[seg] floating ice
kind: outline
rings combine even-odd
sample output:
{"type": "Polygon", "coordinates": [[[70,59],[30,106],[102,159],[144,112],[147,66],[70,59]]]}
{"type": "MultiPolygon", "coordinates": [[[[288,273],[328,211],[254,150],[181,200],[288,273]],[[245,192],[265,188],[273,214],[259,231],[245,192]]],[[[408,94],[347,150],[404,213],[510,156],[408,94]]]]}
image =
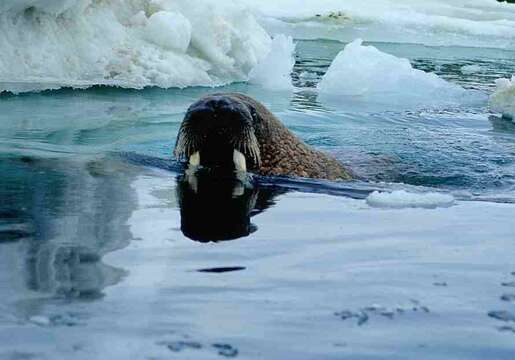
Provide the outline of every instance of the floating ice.
{"type": "Polygon", "coordinates": [[[287,36],[280,34],[275,36],[271,45],[271,49],[265,58],[258,63],[256,67],[252,69],[249,75],[249,82],[263,86],[265,88],[275,90],[288,90],[292,88],[291,75],[295,61],[294,57],[295,45],[291,36],[287,36]]]}
{"type": "Polygon", "coordinates": [[[482,71],[482,67],[478,65],[465,65],[460,68],[461,73],[464,74],[472,74],[477,73],[482,71]]]}
{"type": "Polygon", "coordinates": [[[510,80],[505,78],[497,79],[496,82],[496,88],[495,92],[491,95],[490,100],[490,106],[493,111],[497,112],[502,113],[504,117],[509,118],[515,121],[515,74],[510,80]]]}
{"type": "Polygon", "coordinates": [[[397,190],[399,191],[387,192],[381,192],[375,191],[366,198],[366,201],[369,206],[383,208],[427,208],[448,207],[454,204],[454,197],[448,194],[436,193],[411,193],[404,190],[397,190]]]}
{"type": "Polygon", "coordinates": [[[99,84],[136,88],[151,86],[167,87],[214,86],[247,79],[250,71],[269,51],[271,39],[248,10],[241,6],[230,3],[211,0],[197,0],[194,7],[188,0],[108,0],[102,1],[80,0],[9,0],[0,2],[0,91],[20,92],[33,90],[52,89],[64,86],[83,87],[99,84]]]}
{"type": "Polygon", "coordinates": [[[36,315],[38,316],[33,316],[28,320],[32,323],[36,325],[43,326],[48,326],[51,324],[51,320],[47,317],[46,316],[42,316],[36,315]]]}
{"type": "Polygon", "coordinates": [[[448,82],[440,78],[435,74],[422,71],[413,68],[408,59],[399,58],[383,52],[372,46],[363,46],[360,38],[345,46],[345,47],[335,58],[318,86],[319,92],[333,96],[351,96],[379,100],[383,102],[396,102],[417,101],[425,103],[439,101],[447,102],[451,99],[460,99],[466,95],[466,90],[459,86],[448,82]]]}

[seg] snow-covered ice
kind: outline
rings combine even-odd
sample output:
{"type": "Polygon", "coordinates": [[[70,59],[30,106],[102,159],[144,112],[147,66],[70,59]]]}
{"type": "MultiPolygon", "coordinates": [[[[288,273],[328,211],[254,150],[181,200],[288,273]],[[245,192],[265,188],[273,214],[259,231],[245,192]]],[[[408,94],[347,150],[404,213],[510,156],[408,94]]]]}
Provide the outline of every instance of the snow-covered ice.
{"type": "Polygon", "coordinates": [[[460,70],[462,74],[466,74],[467,75],[481,72],[482,71],[483,71],[482,67],[479,65],[475,65],[475,64],[473,65],[466,65],[462,66],[460,70]]]}
{"type": "Polygon", "coordinates": [[[258,84],[268,89],[275,90],[289,90],[293,88],[291,80],[291,74],[295,61],[294,55],[295,47],[292,37],[279,34],[272,40],[271,48],[266,57],[255,66],[251,71],[249,75],[249,83],[258,84]]]}
{"type": "Polygon", "coordinates": [[[515,74],[511,79],[503,78],[496,80],[496,88],[495,92],[491,95],[490,100],[490,106],[493,111],[500,113],[504,116],[513,120],[515,120],[515,74]]]}
{"type": "MultiPolygon", "coordinates": [[[[424,2],[381,0],[375,2],[326,0],[307,2],[296,0],[283,0],[259,2],[244,0],[225,2],[210,0],[198,0],[193,7],[187,0],[109,0],[103,1],[81,0],[8,0],[0,3],[0,91],[22,92],[32,90],[55,89],[65,86],[81,88],[99,84],[131,88],[160,87],[217,86],[246,80],[257,64],[288,64],[290,60],[291,42],[275,43],[276,48],[271,51],[271,36],[285,34],[297,39],[309,38],[335,39],[347,42],[361,37],[368,41],[421,43],[419,44],[491,47],[515,49],[515,7],[493,1],[475,0],[471,1],[457,0],[451,4],[442,0],[424,2]],[[283,55],[285,59],[263,59],[270,53],[283,55]]],[[[265,73],[262,66],[253,71],[251,78],[263,85],[275,87],[279,84],[265,84],[262,80],[277,77],[277,70],[270,66],[265,73]],[[255,75],[258,71],[261,75],[258,80],[255,75]]],[[[286,81],[281,80],[281,88],[286,87],[286,81]]]]}
{"type": "Polygon", "coordinates": [[[372,46],[365,46],[360,38],[345,46],[345,47],[336,57],[318,85],[318,89],[321,94],[331,97],[338,97],[343,96],[370,99],[385,102],[420,102],[425,104],[442,102],[446,103],[451,101],[462,102],[474,97],[474,92],[470,93],[460,86],[446,81],[433,73],[429,73],[413,68],[409,60],[383,52],[372,46]]]}
{"type": "Polygon", "coordinates": [[[384,208],[394,208],[398,209],[405,208],[428,208],[430,209],[440,207],[447,207],[452,205],[456,202],[452,195],[432,192],[424,193],[418,193],[408,192],[404,190],[397,190],[390,192],[381,192],[375,191],[369,195],[366,199],[367,204],[373,207],[384,208]]]}
{"type": "Polygon", "coordinates": [[[271,38],[256,21],[253,15],[242,6],[210,0],[200,0],[193,6],[187,1],[109,0],[100,2],[87,0],[33,1],[4,1],[0,7],[0,91],[20,92],[65,86],[82,87],[101,84],[133,88],[152,86],[166,87],[213,86],[246,80],[249,72],[266,54],[270,48],[271,38]]]}
{"type": "Polygon", "coordinates": [[[296,38],[317,39],[324,38],[349,42],[360,36],[368,41],[387,42],[416,43],[434,46],[465,46],[480,47],[515,48],[515,8],[512,4],[500,3],[494,0],[436,0],[424,1],[402,0],[376,0],[372,1],[352,0],[323,0],[313,1],[291,0],[269,0],[256,2],[255,0],[238,0],[249,6],[270,33],[288,33],[296,38]]]}

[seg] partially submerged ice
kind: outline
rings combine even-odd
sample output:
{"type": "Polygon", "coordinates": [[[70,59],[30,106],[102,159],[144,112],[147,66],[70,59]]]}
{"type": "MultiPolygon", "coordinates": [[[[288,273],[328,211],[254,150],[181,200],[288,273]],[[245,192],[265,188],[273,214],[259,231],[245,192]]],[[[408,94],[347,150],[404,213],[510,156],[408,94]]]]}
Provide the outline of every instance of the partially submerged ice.
{"type": "Polygon", "coordinates": [[[438,102],[446,103],[451,101],[461,102],[468,97],[468,92],[460,86],[446,81],[433,73],[429,73],[413,68],[409,60],[385,53],[372,46],[364,46],[362,39],[357,39],[346,46],[335,58],[319,84],[318,89],[320,93],[330,97],[338,97],[345,96],[391,103],[419,102],[424,104],[438,102]]]}
{"type": "Polygon", "coordinates": [[[502,78],[496,80],[496,88],[495,92],[491,95],[490,100],[490,105],[491,109],[495,112],[501,113],[504,117],[515,121],[515,75],[510,78],[512,79],[502,78]]]}
{"type": "Polygon", "coordinates": [[[406,208],[424,208],[431,209],[441,207],[447,207],[451,206],[456,202],[452,195],[434,192],[418,193],[408,192],[404,190],[397,190],[390,192],[381,192],[375,191],[369,195],[366,199],[367,204],[372,207],[385,208],[393,208],[397,209],[406,208]]]}
{"type": "Polygon", "coordinates": [[[251,71],[249,75],[249,83],[258,84],[270,90],[289,90],[293,88],[291,80],[291,75],[295,62],[294,53],[295,49],[295,45],[291,36],[286,36],[280,33],[272,40],[271,48],[266,57],[255,66],[251,71]]]}

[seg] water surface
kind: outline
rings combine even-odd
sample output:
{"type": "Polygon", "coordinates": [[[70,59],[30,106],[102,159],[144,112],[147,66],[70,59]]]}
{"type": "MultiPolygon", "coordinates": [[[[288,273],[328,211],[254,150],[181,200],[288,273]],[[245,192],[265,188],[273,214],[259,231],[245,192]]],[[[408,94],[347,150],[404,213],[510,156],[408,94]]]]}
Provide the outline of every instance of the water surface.
{"type": "MultiPolygon", "coordinates": [[[[318,97],[315,87],[343,43],[320,41],[298,42],[293,93],[271,92],[246,84],[234,84],[215,91],[241,91],[259,99],[271,108],[292,131],[313,146],[331,152],[361,176],[359,181],[345,184],[282,179],[258,179],[258,186],[238,188],[239,184],[200,184],[205,191],[192,192],[180,179],[180,167],[169,160],[184,110],[198,97],[214,90],[205,88],[131,91],[107,88],[55,91],[0,98],[0,359],[111,359],[224,358],[379,358],[404,359],[421,358],[512,359],[515,352],[514,288],[515,178],[515,126],[488,112],[486,101],[454,106],[401,107],[346,99],[334,104],[318,97]],[[369,207],[364,199],[373,189],[451,192],[459,201],[449,208],[388,210],[369,207]]],[[[434,72],[467,88],[490,94],[494,78],[507,76],[515,71],[515,53],[502,50],[375,44],[382,50],[410,59],[416,68],[434,72]],[[462,65],[481,65],[480,73],[462,74],[462,65]]]]}

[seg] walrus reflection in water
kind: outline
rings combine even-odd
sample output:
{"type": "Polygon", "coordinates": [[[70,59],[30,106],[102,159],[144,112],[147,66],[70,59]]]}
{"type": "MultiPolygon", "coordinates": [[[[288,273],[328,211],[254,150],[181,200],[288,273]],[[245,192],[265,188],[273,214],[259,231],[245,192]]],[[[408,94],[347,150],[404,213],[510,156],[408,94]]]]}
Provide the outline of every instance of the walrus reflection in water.
{"type": "Polygon", "coordinates": [[[253,185],[246,179],[239,176],[214,176],[206,171],[198,170],[195,174],[187,173],[178,179],[177,192],[181,214],[181,230],[185,236],[193,240],[202,242],[230,240],[248,236],[258,228],[250,222],[251,217],[263,211],[273,204],[273,198],[284,191],[267,188],[260,188],[253,185]]]}
{"type": "Polygon", "coordinates": [[[236,93],[207,95],[189,107],[179,130],[174,154],[177,159],[188,161],[191,166],[201,166],[205,168],[232,171],[253,172],[265,176],[282,175],[335,180],[350,180],[352,176],[350,171],[346,169],[336,159],[305,144],[284,126],[264,105],[245,95],[236,93]]]}

